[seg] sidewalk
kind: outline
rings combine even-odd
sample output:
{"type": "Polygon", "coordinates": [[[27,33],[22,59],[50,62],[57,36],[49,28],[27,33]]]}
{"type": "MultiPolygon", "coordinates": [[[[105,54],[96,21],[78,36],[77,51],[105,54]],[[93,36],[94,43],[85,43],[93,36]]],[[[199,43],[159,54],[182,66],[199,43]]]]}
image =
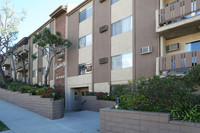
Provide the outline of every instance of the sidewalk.
{"type": "Polygon", "coordinates": [[[11,131],[1,132],[2,133],[99,133],[100,125],[100,116],[98,112],[85,111],[65,113],[65,117],[63,119],[55,120],[50,120],[46,118],[35,113],[31,112],[19,107],[1,100],[0,101],[0,120],[9,127],[11,131]]]}

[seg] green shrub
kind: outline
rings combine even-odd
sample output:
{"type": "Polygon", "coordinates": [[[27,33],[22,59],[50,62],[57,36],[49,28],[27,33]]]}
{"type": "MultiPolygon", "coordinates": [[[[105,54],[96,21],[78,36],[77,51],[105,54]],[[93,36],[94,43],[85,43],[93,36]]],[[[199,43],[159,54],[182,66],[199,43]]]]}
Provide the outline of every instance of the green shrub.
{"type": "Polygon", "coordinates": [[[49,88],[50,90],[50,87],[44,87],[42,88],[38,88],[40,89],[36,90],[36,95],[43,95],[45,91],[46,92],[49,88]]]}
{"type": "Polygon", "coordinates": [[[120,107],[126,109],[132,109],[132,110],[136,109],[145,111],[164,112],[170,112],[169,108],[175,105],[179,105],[180,104],[185,103],[190,100],[191,95],[187,87],[180,79],[180,77],[167,75],[168,76],[161,78],[159,76],[155,76],[152,78],[141,78],[132,82],[128,83],[128,87],[133,91],[129,93],[122,96],[121,97],[120,107]]]}
{"type": "Polygon", "coordinates": [[[106,100],[115,101],[116,99],[116,97],[112,95],[111,95],[108,93],[100,92],[96,94],[98,100],[106,100]]]}
{"type": "Polygon", "coordinates": [[[126,86],[128,85],[117,85],[112,88],[114,88],[111,93],[113,96],[120,96],[128,93],[129,91],[130,93],[130,89],[126,86]]]}
{"type": "Polygon", "coordinates": [[[61,90],[59,89],[55,89],[49,88],[51,89],[47,89],[47,90],[43,92],[42,97],[45,98],[54,98],[54,100],[59,100],[64,99],[62,97],[61,90]]]}
{"type": "Polygon", "coordinates": [[[86,92],[86,96],[97,96],[95,95],[99,92],[86,92]]]}
{"type": "Polygon", "coordinates": [[[22,93],[35,93],[36,89],[35,87],[27,86],[22,86],[17,90],[20,91],[22,93]]]}
{"type": "Polygon", "coordinates": [[[6,88],[6,85],[4,83],[0,82],[0,88],[6,88]]]}
{"type": "Polygon", "coordinates": [[[16,91],[18,91],[18,89],[14,87],[12,88],[8,89],[15,92],[16,91]]]}
{"type": "Polygon", "coordinates": [[[14,81],[16,82],[13,82],[9,84],[10,88],[17,88],[18,89],[23,86],[27,84],[24,83],[19,81],[14,81]]]}

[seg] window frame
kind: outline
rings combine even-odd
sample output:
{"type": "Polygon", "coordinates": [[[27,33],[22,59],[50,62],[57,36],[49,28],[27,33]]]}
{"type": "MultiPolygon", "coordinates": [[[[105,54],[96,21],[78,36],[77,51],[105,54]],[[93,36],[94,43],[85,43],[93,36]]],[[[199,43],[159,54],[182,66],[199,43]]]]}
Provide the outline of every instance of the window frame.
{"type": "Polygon", "coordinates": [[[131,15],[129,16],[128,16],[111,24],[111,37],[113,37],[119,35],[123,33],[125,33],[129,31],[133,30],[133,16],[131,15]],[[124,28],[125,25],[123,25],[123,21],[124,22],[129,19],[130,19],[130,22],[131,24],[129,28],[126,28],[125,32],[124,30],[123,32],[124,28]],[[113,33],[114,29],[114,25],[115,27],[117,24],[119,29],[120,27],[119,31],[121,32],[118,33],[113,34],[115,33],[113,33]]]}
{"type": "Polygon", "coordinates": [[[127,52],[129,53],[125,53],[117,55],[111,57],[111,70],[117,70],[122,69],[129,68],[133,67],[133,53],[131,52],[127,52]],[[123,61],[124,63],[123,59],[123,56],[128,55],[130,54],[131,60],[131,65],[130,66],[124,65],[126,66],[128,67],[123,67],[123,61]],[[120,57],[121,60],[120,61],[121,64],[120,67],[115,67],[114,69],[113,64],[113,58],[115,58],[116,57],[120,57]]]}
{"type": "MultiPolygon", "coordinates": [[[[78,65],[78,69],[79,75],[84,75],[92,73],[92,72],[92,66],[93,68],[92,63],[83,63],[78,65]],[[83,73],[81,73],[81,69],[80,68],[81,66],[90,67],[91,67],[90,69],[91,69],[90,71],[86,71],[83,73]]],[[[87,69],[88,68],[84,69],[87,70],[87,69]]]]}
{"type": "Polygon", "coordinates": [[[120,1],[121,0],[111,0],[111,5],[112,5],[120,1]]]}
{"type": "Polygon", "coordinates": [[[79,13],[79,23],[83,22],[84,21],[93,16],[93,5],[91,5],[79,13]],[[82,13],[84,13],[85,12],[84,16],[85,14],[84,19],[81,19],[82,13]],[[91,15],[87,16],[87,15],[89,12],[87,11],[90,11],[91,9],[91,15]]]}
{"type": "Polygon", "coordinates": [[[93,34],[91,33],[89,34],[88,34],[84,36],[79,38],[79,49],[84,48],[88,46],[93,45],[93,34]],[[91,44],[88,45],[87,42],[88,42],[87,39],[88,36],[91,36],[91,44]],[[84,45],[85,44],[82,48],[80,44],[82,43],[80,43],[83,38],[85,41],[84,45]]]}
{"type": "Polygon", "coordinates": [[[33,70],[32,72],[32,76],[33,78],[37,77],[37,70],[33,70]],[[35,74],[34,75],[34,73],[35,73],[35,74]]]}

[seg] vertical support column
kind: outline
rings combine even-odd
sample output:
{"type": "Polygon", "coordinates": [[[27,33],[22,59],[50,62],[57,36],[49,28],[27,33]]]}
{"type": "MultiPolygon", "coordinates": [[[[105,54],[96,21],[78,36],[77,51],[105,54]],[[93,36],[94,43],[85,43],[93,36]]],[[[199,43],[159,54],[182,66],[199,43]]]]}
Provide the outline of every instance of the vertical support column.
{"type": "Polygon", "coordinates": [[[160,0],[160,9],[163,9],[165,6],[165,0],[160,0]]]}
{"type": "Polygon", "coordinates": [[[166,55],[166,48],[165,44],[166,40],[162,35],[160,38],[160,50],[161,54],[160,52],[161,57],[166,55]]]}
{"type": "Polygon", "coordinates": [[[159,62],[160,57],[157,57],[156,60],[156,75],[160,75],[160,60],[159,62]]]}

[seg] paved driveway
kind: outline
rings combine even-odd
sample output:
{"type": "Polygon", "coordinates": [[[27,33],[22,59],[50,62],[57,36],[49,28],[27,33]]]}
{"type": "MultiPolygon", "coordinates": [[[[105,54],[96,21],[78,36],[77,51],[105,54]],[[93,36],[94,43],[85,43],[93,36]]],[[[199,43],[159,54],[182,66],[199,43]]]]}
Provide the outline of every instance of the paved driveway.
{"type": "Polygon", "coordinates": [[[66,112],[64,118],[57,120],[50,120],[46,118],[35,113],[31,112],[19,107],[1,100],[0,101],[0,120],[8,126],[11,130],[10,132],[15,133],[99,133],[100,125],[100,116],[98,112],[85,111],[77,112],[66,112]]]}

